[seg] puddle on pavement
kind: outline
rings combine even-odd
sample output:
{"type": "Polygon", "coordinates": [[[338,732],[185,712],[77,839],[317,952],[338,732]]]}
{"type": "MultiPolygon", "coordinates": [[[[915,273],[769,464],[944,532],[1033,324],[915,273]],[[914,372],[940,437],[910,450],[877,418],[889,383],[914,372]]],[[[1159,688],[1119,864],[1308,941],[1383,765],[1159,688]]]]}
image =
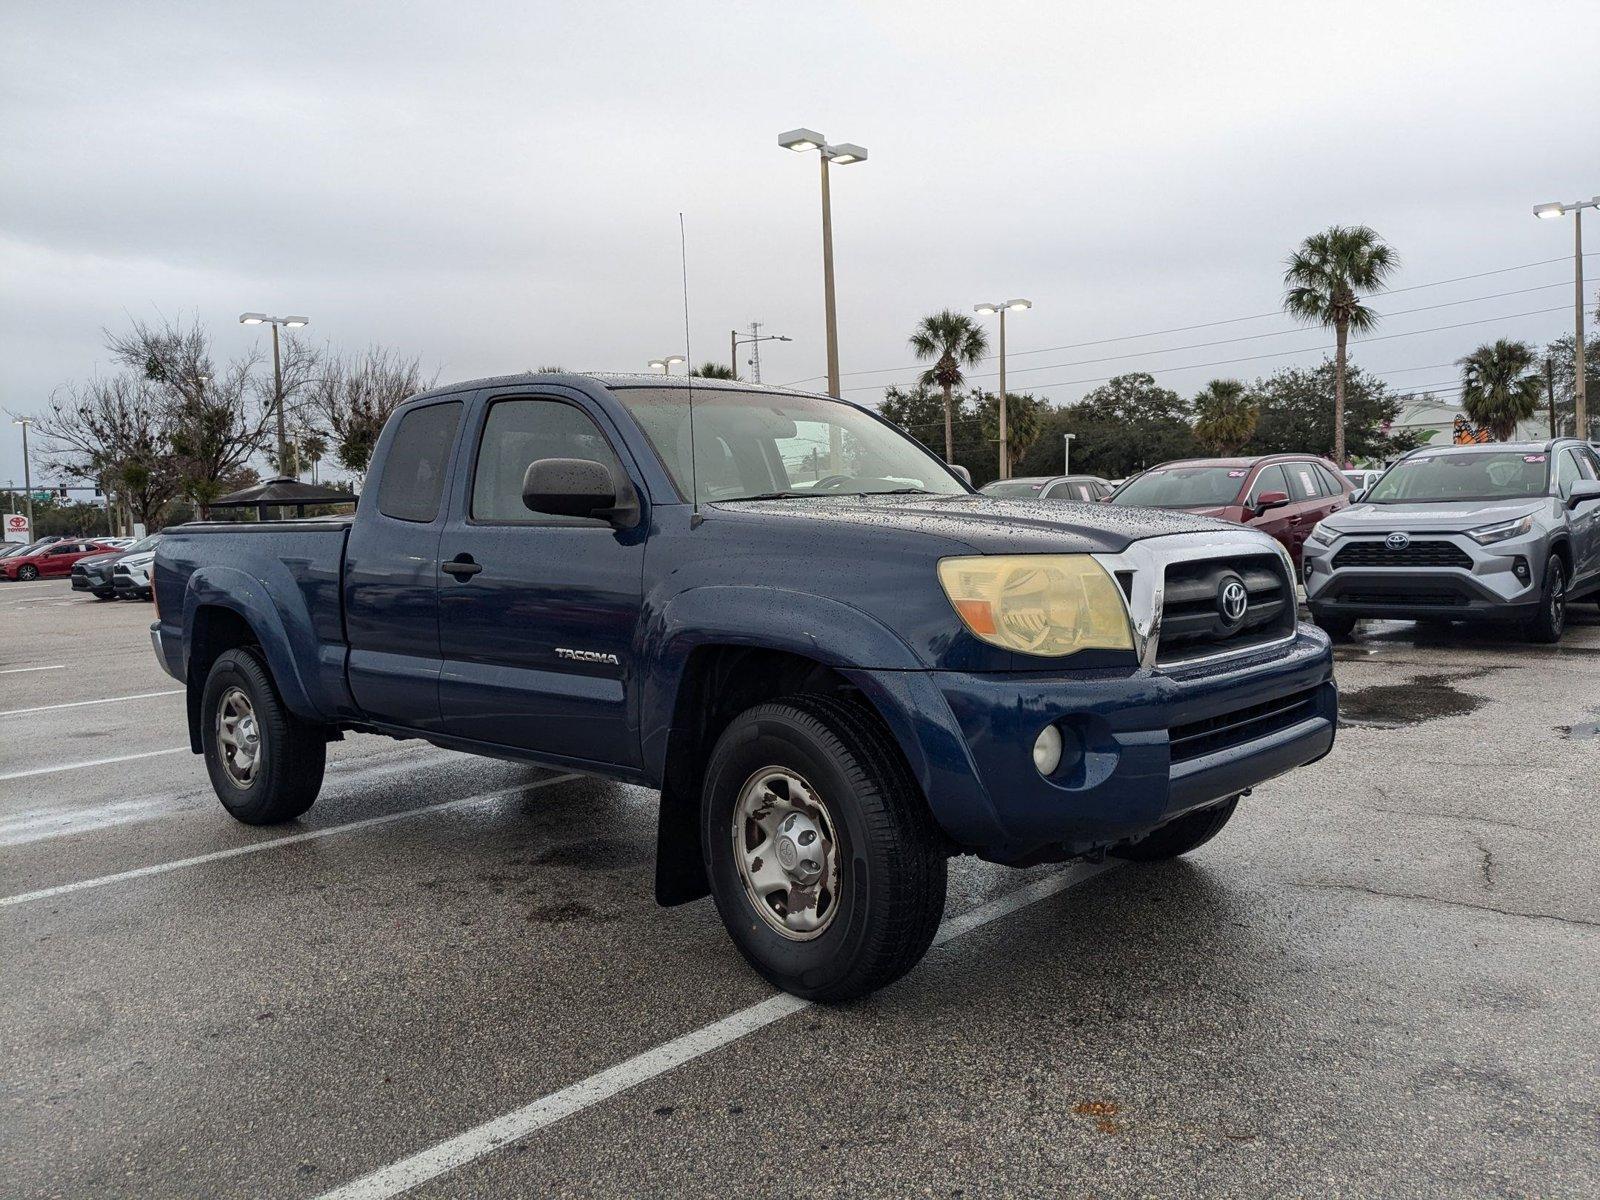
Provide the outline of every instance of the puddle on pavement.
{"type": "MultiPolygon", "coordinates": [[[[1554,727],[1563,737],[1573,740],[1591,740],[1600,737],[1600,720],[1591,722],[1560,725],[1554,727]]],[[[1593,708],[1591,712],[1600,713],[1600,708],[1593,708]]]]}
{"type": "Polygon", "coordinates": [[[1404,683],[1375,685],[1341,693],[1339,700],[1340,722],[1343,726],[1391,728],[1418,724],[1438,719],[1469,714],[1484,705],[1485,699],[1460,690],[1453,684],[1478,673],[1419,675],[1404,683]]]}

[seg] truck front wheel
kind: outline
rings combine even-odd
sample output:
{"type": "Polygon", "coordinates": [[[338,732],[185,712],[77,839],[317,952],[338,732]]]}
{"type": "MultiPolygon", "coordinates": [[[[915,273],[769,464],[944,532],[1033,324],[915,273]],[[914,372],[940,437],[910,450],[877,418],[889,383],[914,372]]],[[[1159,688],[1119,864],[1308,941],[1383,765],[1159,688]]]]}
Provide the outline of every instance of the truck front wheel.
{"type": "Polygon", "coordinates": [[[938,929],[946,897],[946,849],[916,782],[875,714],[852,701],[806,695],[755,706],[736,717],[719,738],[707,764],[702,799],[702,847],[714,901],[730,935],[751,965],[777,987],[803,998],[836,1002],[862,996],[901,977],[920,960],[938,929]]]}
{"type": "Polygon", "coordinates": [[[283,705],[263,664],[252,651],[239,649],[220,654],[208,674],[202,697],[201,726],[204,759],[216,794],[231,815],[245,824],[266,825],[293,820],[311,807],[319,792],[325,766],[326,742],[320,731],[297,718],[283,705]]]}
{"type": "Polygon", "coordinates": [[[1238,796],[1224,803],[1187,814],[1160,827],[1144,837],[1111,850],[1114,856],[1133,861],[1160,861],[1183,855],[1209,841],[1225,826],[1235,811],[1238,796]]]}

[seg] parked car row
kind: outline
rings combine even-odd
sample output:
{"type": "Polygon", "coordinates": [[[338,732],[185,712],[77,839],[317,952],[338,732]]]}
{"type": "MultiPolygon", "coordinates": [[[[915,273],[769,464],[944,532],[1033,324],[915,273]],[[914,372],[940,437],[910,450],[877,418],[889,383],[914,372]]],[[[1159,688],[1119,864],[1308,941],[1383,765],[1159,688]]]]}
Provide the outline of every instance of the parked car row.
{"type": "Polygon", "coordinates": [[[88,591],[101,601],[116,598],[150,599],[150,572],[160,535],[154,534],[136,542],[133,538],[115,537],[86,539],[62,536],[45,537],[32,543],[9,546],[0,555],[0,578],[25,582],[49,578],[69,577],[73,591],[88,591]]]}
{"type": "Polygon", "coordinates": [[[994,481],[981,490],[988,495],[1161,508],[1224,519],[1268,533],[1285,547],[1304,583],[1313,621],[1336,637],[1349,636],[1359,619],[1478,620],[1512,623],[1530,641],[1552,642],[1561,638],[1568,602],[1600,596],[1600,448],[1580,440],[1560,438],[1537,442],[1425,447],[1403,456],[1386,470],[1340,469],[1313,454],[1197,459],[1161,463],[1133,477],[1107,495],[1093,492],[1106,482],[1090,475],[994,481]]]}

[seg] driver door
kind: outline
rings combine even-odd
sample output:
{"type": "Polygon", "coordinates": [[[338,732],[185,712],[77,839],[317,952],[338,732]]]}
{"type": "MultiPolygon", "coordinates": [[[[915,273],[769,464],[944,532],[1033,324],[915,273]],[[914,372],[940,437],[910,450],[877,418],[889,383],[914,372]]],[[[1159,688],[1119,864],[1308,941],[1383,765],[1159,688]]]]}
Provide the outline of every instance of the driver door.
{"type": "MultiPolygon", "coordinates": [[[[633,529],[619,531],[603,520],[555,516],[529,511],[521,498],[525,471],[536,458],[586,459],[603,463],[619,482],[628,478],[610,438],[587,408],[567,394],[525,393],[491,395],[474,417],[477,436],[467,438],[439,548],[440,700],[446,731],[455,736],[559,757],[633,767],[641,762],[636,712],[639,681],[635,640],[642,602],[642,576],[648,515],[633,529]]],[[[647,494],[641,479],[631,480],[642,499],[647,494]]]]}

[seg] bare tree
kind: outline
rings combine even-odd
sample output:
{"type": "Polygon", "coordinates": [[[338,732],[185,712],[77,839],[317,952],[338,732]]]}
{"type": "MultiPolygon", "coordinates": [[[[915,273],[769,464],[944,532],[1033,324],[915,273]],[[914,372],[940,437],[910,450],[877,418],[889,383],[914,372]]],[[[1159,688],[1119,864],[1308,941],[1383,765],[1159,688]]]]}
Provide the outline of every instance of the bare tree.
{"type": "MultiPolygon", "coordinates": [[[[254,350],[219,369],[213,364],[209,334],[200,323],[164,322],[157,326],[135,321],[127,333],[106,332],[107,347],[118,361],[144,377],[160,397],[167,416],[180,493],[204,514],[209,504],[228,489],[254,454],[266,445],[271,409],[261,403],[262,387],[257,375],[261,355],[254,350]]],[[[305,365],[306,355],[294,354],[297,388],[303,388],[313,368],[305,365]]]]}
{"type": "Polygon", "coordinates": [[[45,461],[60,474],[99,483],[109,494],[128,505],[136,521],[150,528],[159,524],[164,508],[180,493],[179,469],[171,450],[171,416],[156,387],[144,378],[128,372],[109,379],[95,379],[80,387],[60,388],[52,395],[48,411],[37,419],[34,427],[44,443],[45,461]]]}
{"type": "Polygon", "coordinates": [[[431,386],[434,379],[424,379],[418,358],[405,359],[384,347],[371,347],[361,357],[347,361],[328,355],[321,375],[310,384],[308,408],[314,410],[316,420],[327,430],[338,462],[346,469],[360,475],[365,475],[377,437],[389,415],[401,401],[431,386]]]}

